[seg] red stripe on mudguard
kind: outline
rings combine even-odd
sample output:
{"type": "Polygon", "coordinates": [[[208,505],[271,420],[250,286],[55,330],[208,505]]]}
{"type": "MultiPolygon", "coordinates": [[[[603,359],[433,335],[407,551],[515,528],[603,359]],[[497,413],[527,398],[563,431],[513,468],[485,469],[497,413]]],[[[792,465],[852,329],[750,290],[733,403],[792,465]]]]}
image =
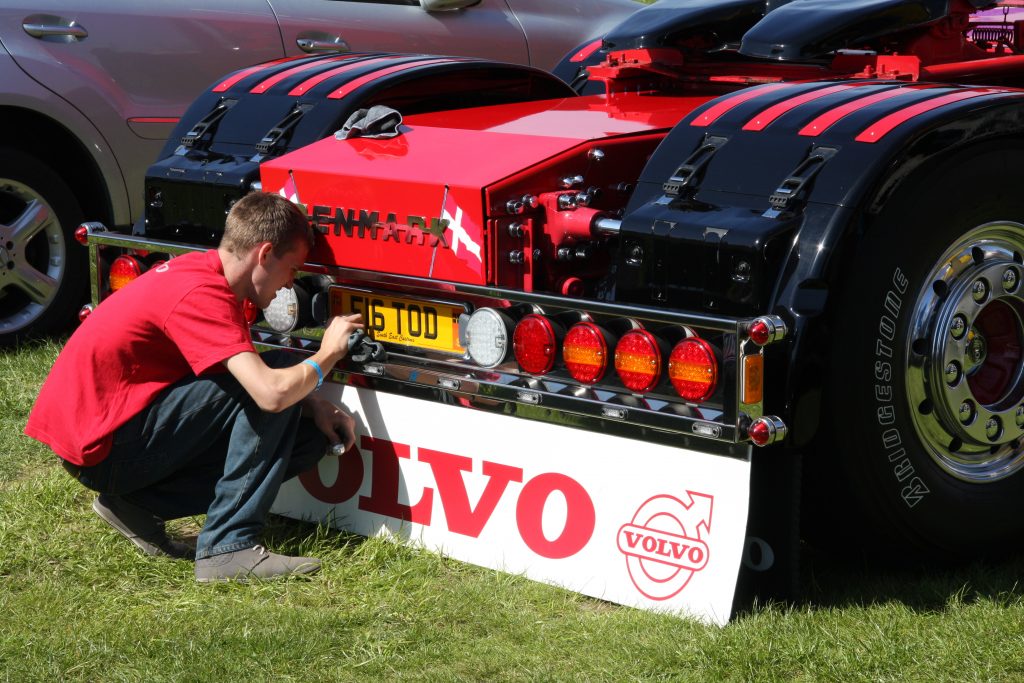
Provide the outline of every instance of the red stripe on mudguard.
{"type": "Polygon", "coordinates": [[[586,45],[575,54],[570,60],[570,62],[575,63],[581,62],[585,60],[599,48],[601,47],[603,40],[599,38],[586,45]]]}
{"type": "Polygon", "coordinates": [[[335,76],[360,67],[368,65],[391,61],[401,58],[400,54],[395,56],[379,57],[343,65],[316,75],[304,81],[287,93],[291,96],[300,96],[320,83],[335,76]]]}
{"type": "Polygon", "coordinates": [[[251,89],[249,92],[255,94],[263,93],[281,81],[300,73],[338,61],[352,58],[355,55],[343,55],[322,60],[318,60],[287,69],[272,76],[262,81],[251,89]]]}
{"type": "Polygon", "coordinates": [[[222,92],[227,90],[241,80],[251,75],[279,64],[297,59],[308,57],[307,55],[299,56],[287,57],[267,62],[241,70],[220,83],[213,88],[211,92],[222,92]]]}
{"type": "Polygon", "coordinates": [[[368,74],[349,82],[327,95],[329,99],[340,99],[351,93],[356,89],[379,78],[409,69],[430,64],[461,61],[461,60],[449,58],[438,58],[400,64],[390,67],[368,74]]]}
{"type": "Polygon", "coordinates": [[[803,93],[799,95],[775,104],[756,115],[743,126],[743,130],[754,131],[760,131],[784,114],[804,104],[835,93],[866,85],[866,83],[845,83],[803,93]]]}
{"type": "Polygon", "coordinates": [[[704,127],[710,125],[726,113],[741,104],[756,97],[785,88],[792,88],[792,84],[772,84],[743,90],[734,95],[730,96],[712,106],[690,123],[691,127],[704,127]]]}
{"type": "Polygon", "coordinates": [[[952,93],[912,105],[884,117],[875,122],[853,139],[859,142],[872,143],[876,142],[900,125],[920,115],[951,104],[969,99],[988,96],[1000,97],[1013,96],[1023,96],[1024,92],[990,88],[981,88],[952,93]]]}
{"type": "Polygon", "coordinates": [[[909,87],[899,87],[881,92],[846,103],[826,112],[813,120],[799,131],[799,135],[804,136],[816,137],[844,117],[859,110],[885,100],[921,91],[920,87],[911,86],[909,87]]]}

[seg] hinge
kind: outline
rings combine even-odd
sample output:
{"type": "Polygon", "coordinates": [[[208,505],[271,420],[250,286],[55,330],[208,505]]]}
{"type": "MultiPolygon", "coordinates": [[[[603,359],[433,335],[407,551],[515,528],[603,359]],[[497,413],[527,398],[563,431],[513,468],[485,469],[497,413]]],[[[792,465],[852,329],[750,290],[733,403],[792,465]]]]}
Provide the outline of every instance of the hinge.
{"type": "Polygon", "coordinates": [[[769,197],[770,208],[761,215],[767,218],[777,218],[793,209],[799,196],[822,168],[826,162],[840,150],[836,148],[820,146],[813,149],[809,154],[769,197]]]}
{"type": "Polygon", "coordinates": [[[691,199],[696,193],[703,171],[717,151],[729,141],[726,137],[708,135],[698,149],[691,154],[663,185],[663,189],[666,194],[674,199],[678,198],[691,199]]]}
{"type": "Polygon", "coordinates": [[[239,101],[235,99],[221,98],[213,109],[197,123],[193,127],[188,133],[181,138],[180,145],[174,153],[178,155],[185,155],[189,149],[196,148],[202,137],[208,133],[212,135],[223,116],[239,101]]]}

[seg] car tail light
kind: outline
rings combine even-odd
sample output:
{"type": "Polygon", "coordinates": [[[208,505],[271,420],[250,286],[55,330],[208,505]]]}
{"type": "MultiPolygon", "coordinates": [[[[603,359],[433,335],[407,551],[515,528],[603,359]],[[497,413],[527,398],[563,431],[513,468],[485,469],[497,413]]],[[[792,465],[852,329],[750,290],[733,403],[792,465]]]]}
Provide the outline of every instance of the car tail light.
{"type": "Polygon", "coordinates": [[[640,329],[634,329],[623,335],[615,349],[615,368],[626,389],[639,393],[650,391],[660,381],[662,360],[658,341],[650,332],[640,329]]]}
{"type": "Polygon", "coordinates": [[[591,322],[580,322],[571,327],[565,336],[563,343],[563,359],[570,375],[576,380],[585,384],[592,384],[601,380],[606,372],[608,360],[608,346],[605,334],[601,328],[591,322]]]}
{"type": "Polygon", "coordinates": [[[491,308],[481,308],[474,312],[470,317],[465,329],[466,345],[467,351],[473,360],[482,367],[494,367],[505,361],[510,345],[509,343],[513,326],[512,320],[505,314],[491,308]]]}
{"type": "Polygon", "coordinates": [[[121,289],[132,281],[138,278],[142,273],[142,267],[134,257],[126,255],[122,255],[115,259],[111,265],[109,276],[110,291],[115,292],[121,289]]]}
{"type": "Polygon", "coordinates": [[[668,366],[669,379],[678,394],[687,401],[702,402],[711,396],[717,386],[718,376],[717,362],[712,347],[700,337],[689,337],[679,342],[674,348],[670,355],[668,366]]]}
{"type": "Polygon", "coordinates": [[[541,315],[535,314],[529,314],[520,320],[516,327],[513,336],[513,351],[517,362],[524,371],[533,374],[544,374],[550,371],[554,364],[557,353],[558,340],[555,327],[550,320],[541,315]]]}

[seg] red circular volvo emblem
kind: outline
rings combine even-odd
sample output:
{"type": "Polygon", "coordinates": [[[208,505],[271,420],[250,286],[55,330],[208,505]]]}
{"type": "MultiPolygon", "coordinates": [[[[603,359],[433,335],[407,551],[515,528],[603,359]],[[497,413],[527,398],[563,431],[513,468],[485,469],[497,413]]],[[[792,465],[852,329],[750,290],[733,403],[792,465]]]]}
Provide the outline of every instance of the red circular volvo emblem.
{"type": "Polygon", "coordinates": [[[688,491],[689,504],[673,496],[663,495],[652,497],[640,506],[630,523],[622,526],[617,535],[617,547],[626,557],[627,570],[634,585],[640,593],[652,600],[666,600],[676,595],[684,589],[695,572],[704,568],[708,561],[709,550],[706,541],[710,528],[713,497],[705,494],[688,491]]]}

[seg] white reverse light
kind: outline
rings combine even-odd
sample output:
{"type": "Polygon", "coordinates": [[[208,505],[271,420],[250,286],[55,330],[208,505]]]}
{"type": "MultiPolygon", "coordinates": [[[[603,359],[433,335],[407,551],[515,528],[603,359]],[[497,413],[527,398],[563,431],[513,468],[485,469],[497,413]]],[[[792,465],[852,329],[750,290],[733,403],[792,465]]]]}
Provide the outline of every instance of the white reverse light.
{"type": "Polygon", "coordinates": [[[507,315],[491,308],[481,308],[473,313],[470,317],[465,332],[468,353],[473,360],[482,367],[494,367],[504,362],[508,355],[513,326],[513,322],[507,315]]]}
{"type": "Polygon", "coordinates": [[[273,329],[278,332],[285,333],[290,332],[299,327],[303,326],[304,312],[309,310],[309,297],[306,291],[300,286],[296,284],[291,288],[282,288],[278,290],[274,299],[263,311],[265,321],[273,329]]]}

